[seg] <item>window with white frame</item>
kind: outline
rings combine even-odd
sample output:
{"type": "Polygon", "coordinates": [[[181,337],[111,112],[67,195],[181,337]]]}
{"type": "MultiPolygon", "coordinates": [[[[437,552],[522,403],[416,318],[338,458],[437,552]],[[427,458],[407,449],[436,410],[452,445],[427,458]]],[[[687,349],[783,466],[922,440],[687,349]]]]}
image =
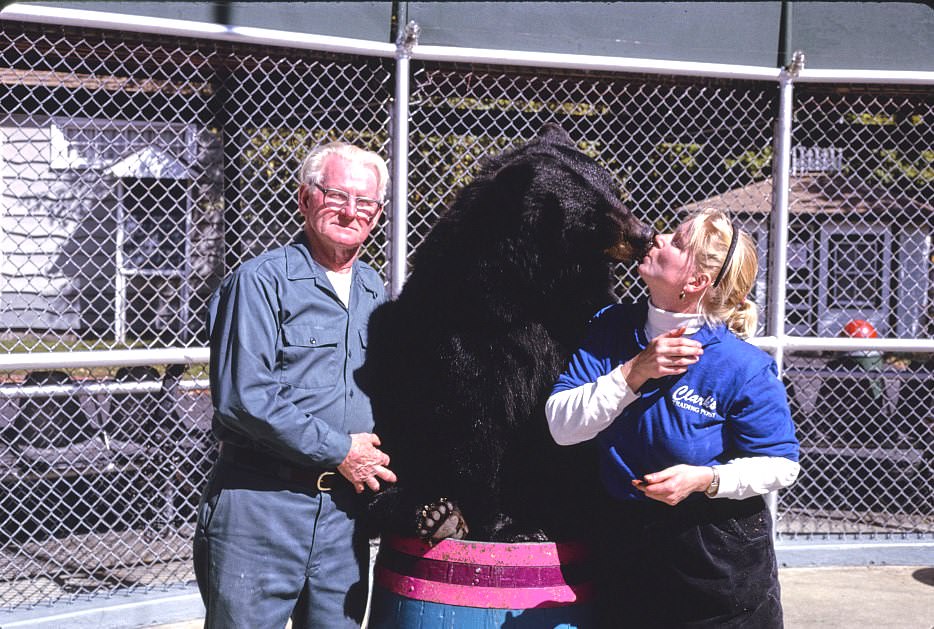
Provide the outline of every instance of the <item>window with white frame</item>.
{"type": "Polygon", "coordinates": [[[820,270],[818,290],[818,335],[837,336],[849,320],[858,318],[870,321],[880,334],[886,334],[889,326],[888,318],[891,302],[892,262],[892,235],[887,225],[829,224],[821,228],[820,245],[820,270]]]}

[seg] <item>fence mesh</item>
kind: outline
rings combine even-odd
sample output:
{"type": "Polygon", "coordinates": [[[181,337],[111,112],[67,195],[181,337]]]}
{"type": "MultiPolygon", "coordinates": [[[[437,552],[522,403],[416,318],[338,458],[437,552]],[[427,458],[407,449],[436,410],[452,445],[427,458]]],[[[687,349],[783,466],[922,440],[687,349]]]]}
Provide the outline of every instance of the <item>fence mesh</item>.
{"type": "MultiPolygon", "coordinates": [[[[6,23],[2,55],[5,78],[0,96],[4,173],[3,216],[2,325],[18,333],[6,340],[11,351],[166,347],[204,344],[203,307],[215,285],[231,267],[298,233],[297,172],[303,152],[324,140],[345,139],[386,154],[390,73],[384,61],[293,52],[291,57],[257,48],[235,50],[215,45],[207,48],[159,38],[120,40],[118,36],[48,28],[37,32],[6,23]]],[[[385,263],[383,227],[379,227],[367,258],[381,270],[385,263]]]]}
{"type": "MultiPolygon", "coordinates": [[[[852,87],[831,91],[816,85],[797,88],[793,140],[787,292],[788,333],[809,336],[930,338],[934,281],[931,235],[934,213],[934,145],[931,134],[934,106],[930,92],[880,93],[852,87]]],[[[904,536],[933,533],[932,501],[933,429],[931,356],[869,353],[792,356],[785,361],[802,447],[802,479],[781,497],[785,512],[782,529],[790,534],[900,532],[904,536]]]]}
{"type": "MultiPolygon", "coordinates": [[[[3,22],[0,37],[0,339],[5,353],[203,346],[204,304],[219,280],[237,264],[297,234],[296,173],[304,150],[327,139],[345,139],[389,156],[393,68],[392,60],[3,22]]],[[[170,586],[191,581],[190,552],[195,506],[215,451],[209,431],[211,408],[203,367],[152,366],[0,372],[0,478],[5,486],[0,504],[0,606],[7,609],[126,589],[170,586]]],[[[758,240],[761,272],[753,298],[767,308],[773,141],[779,88],[770,83],[412,62],[407,243],[414,251],[482,157],[534,136],[544,122],[556,122],[616,177],[621,195],[638,216],[667,231],[692,209],[712,205],[731,211],[758,240]]],[[[866,320],[880,337],[929,338],[932,334],[931,208],[934,157],[932,97],[924,92],[798,86],[796,93],[787,288],[788,334],[837,337],[851,319],[866,320]]],[[[840,535],[933,536],[932,356],[829,353],[785,355],[786,383],[803,450],[801,481],[779,497],[780,534],[806,537],[840,535]]],[[[384,218],[363,257],[386,276],[388,223],[384,218]]],[[[618,267],[617,295],[629,299],[644,295],[631,265],[618,267]]]]}
{"type": "Polygon", "coordinates": [[[7,382],[19,381],[15,389],[6,384],[0,403],[0,422],[3,426],[0,450],[0,475],[4,488],[0,504],[0,601],[7,608],[128,587],[182,583],[192,580],[190,558],[196,503],[217,451],[210,430],[211,403],[202,368],[173,365],[166,368],[150,366],[121,367],[114,369],[29,371],[5,374],[7,382]]]}

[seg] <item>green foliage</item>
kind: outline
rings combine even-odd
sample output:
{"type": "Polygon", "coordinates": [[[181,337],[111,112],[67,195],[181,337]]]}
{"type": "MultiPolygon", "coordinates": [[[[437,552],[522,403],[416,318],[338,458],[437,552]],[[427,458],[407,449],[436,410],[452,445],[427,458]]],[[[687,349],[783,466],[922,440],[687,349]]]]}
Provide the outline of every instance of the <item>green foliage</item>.
{"type": "Polygon", "coordinates": [[[860,113],[848,112],[844,114],[843,118],[848,124],[871,126],[893,126],[897,124],[897,117],[891,114],[863,112],[860,113]]]}
{"type": "Polygon", "coordinates": [[[724,159],[724,164],[726,168],[742,174],[744,178],[750,181],[759,181],[766,178],[771,172],[771,167],[773,155],[773,150],[771,146],[767,146],[762,148],[746,150],[738,156],[734,157],[728,157],[724,159]]]}
{"type": "Polygon", "coordinates": [[[703,146],[696,143],[672,143],[664,142],[656,144],[648,160],[654,165],[649,175],[655,178],[662,177],[668,172],[672,172],[673,167],[682,167],[692,171],[697,169],[698,165],[697,157],[703,146]]]}
{"type": "Polygon", "coordinates": [[[607,114],[610,108],[606,105],[599,103],[577,102],[563,102],[504,98],[448,97],[437,96],[421,101],[420,105],[441,108],[449,108],[455,110],[484,111],[533,113],[547,112],[576,117],[599,116],[607,114]]]}
{"type": "Polygon", "coordinates": [[[929,149],[922,151],[914,160],[898,149],[881,149],[876,154],[879,165],[873,169],[872,174],[875,179],[882,184],[891,185],[901,181],[915,186],[930,185],[934,180],[934,150],[929,149]]]}
{"type": "MultiPolygon", "coordinates": [[[[845,112],[842,117],[846,130],[859,132],[861,139],[865,133],[870,133],[883,147],[849,160],[846,172],[886,186],[898,187],[910,194],[934,185],[934,148],[927,146],[913,148],[917,141],[909,139],[917,136],[922,139],[931,137],[923,131],[929,124],[924,115],[913,110],[905,112],[871,111],[845,112]]],[[[926,189],[925,195],[930,194],[926,189]]]]}

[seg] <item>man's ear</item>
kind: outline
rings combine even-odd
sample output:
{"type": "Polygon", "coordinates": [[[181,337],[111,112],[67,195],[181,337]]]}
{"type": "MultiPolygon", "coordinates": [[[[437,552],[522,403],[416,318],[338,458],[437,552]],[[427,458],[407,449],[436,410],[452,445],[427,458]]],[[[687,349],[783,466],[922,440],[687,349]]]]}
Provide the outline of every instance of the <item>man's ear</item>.
{"type": "Polygon", "coordinates": [[[312,192],[311,188],[308,184],[303,182],[300,185],[297,193],[298,197],[298,204],[300,212],[304,217],[307,213],[310,202],[310,196],[312,192]]]}

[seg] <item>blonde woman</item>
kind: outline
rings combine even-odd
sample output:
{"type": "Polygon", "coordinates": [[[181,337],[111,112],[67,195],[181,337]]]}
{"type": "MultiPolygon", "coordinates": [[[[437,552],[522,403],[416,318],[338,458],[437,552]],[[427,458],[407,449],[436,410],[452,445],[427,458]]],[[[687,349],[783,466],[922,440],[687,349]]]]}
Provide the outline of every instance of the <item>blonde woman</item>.
{"type": "Polygon", "coordinates": [[[595,439],[608,510],[598,518],[605,525],[599,555],[606,569],[601,572],[601,616],[606,627],[782,627],[782,615],[770,517],[761,494],[791,485],[798,475],[798,447],[784,389],[772,357],[743,340],[756,330],[756,306],[747,299],[758,269],[753,240],[721,212],[707,209],[689,218],[672,234],[661,234],[638,268],[651,296],[647,302],[614,305],[602,310],[592,321],[585,341],[557,382],[545,409],[554,440],[565,446],[595,439]]]}

